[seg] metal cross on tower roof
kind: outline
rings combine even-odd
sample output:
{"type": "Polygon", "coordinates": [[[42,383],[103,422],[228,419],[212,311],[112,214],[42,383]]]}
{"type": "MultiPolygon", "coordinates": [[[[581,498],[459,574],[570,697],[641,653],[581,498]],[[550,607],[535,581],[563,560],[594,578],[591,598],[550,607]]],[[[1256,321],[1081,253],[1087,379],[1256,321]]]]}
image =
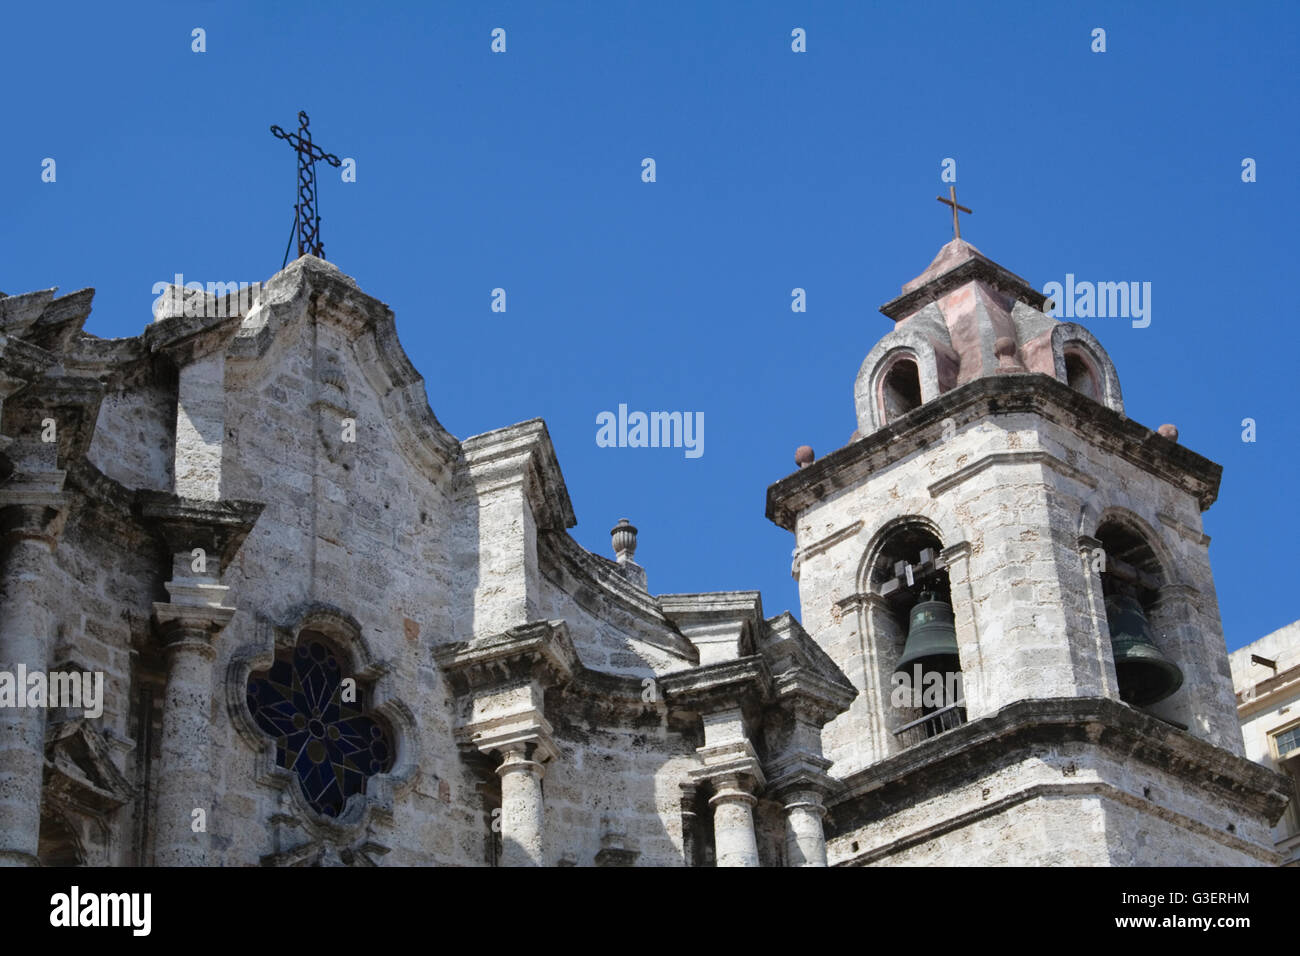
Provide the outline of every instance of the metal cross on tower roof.
{"type": "MultiPolygon", "coordinates": [[[[298,256],[309,254],[324,259],[324,252],[319,233],[320,227],[320,217],[317,211],[315,176],[315,162],[322,159],[334,167],[342,166],[339,157],[325,152],[313,143],[308,127],[309,118],[305,111],[298,111],[299,131],[295,134],[286,132],[277,125],[271,125],[270,130],[276,137],[288,141],[296,150],[298,157],[298,201],[295,205],[295,227],[298,245],[298,256]]],[[[285,262],[287,262],[288,248],[286,248],[285,262]]]]}
{"type": "Polygon", "coordinates": [[[973,214],[972,210],[957,203],[955,195],[955,186],[950,186],[950,198],[936,197],[937,200],[952,207],[953,211],[953,218],[954,234],[955,238],[960,239],[960,229],[958,217],[959,211],[969,214],[973,214]]]}

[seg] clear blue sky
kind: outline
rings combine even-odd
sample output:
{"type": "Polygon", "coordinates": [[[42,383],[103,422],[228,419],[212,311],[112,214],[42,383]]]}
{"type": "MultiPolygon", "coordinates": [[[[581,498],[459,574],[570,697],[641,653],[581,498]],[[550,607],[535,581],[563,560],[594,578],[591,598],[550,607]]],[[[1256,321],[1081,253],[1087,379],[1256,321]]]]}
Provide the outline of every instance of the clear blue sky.
{"type": "Polygon", "coordinates": [[[854,428],[852,384],[861,359],[892,324],[876,311],[951,238],[950,217],[936,201],[942,158],[957,158],[959,199],[974,208],[963,237],[1038,287],[1064,277],[1152,282],[1152,325],[1139,330],[1122,318],[1087,322],[1118,365],[1129,415],[1149,427],[1175,422],[1185,445],[1225,466],[1221,497],[1205,517],[1230,649],[1300,617],[1295,392],[1298,4],[996,3],[168,3],[8,4],[4,16],[4,148],[0,153],[0,289],[11,294],[52,286],[98,289],[88,330],[102,336],[136,335],[149,321],[155,281],[262,281],[279,269],[292,218],[294,155],[267,127],[293,128],[305,108],[318,144],[357,161],[357,183],[321,166],[322,233],[328,258],[396,311],[399,332],[441,421],[459,438],[541,415],[552,433],[587,548],[610,554],[608,529],[624,515],[641,528],[639,554],[654,592],[761,588],[767,613],[799,608],[789,568],[792,537],[763,518],[765,487],[793,470],[793,449],[806,442],[822,455],[844,444],[854,428]],[[623,402],[632,409],[703,411],[706,454],[690,461],[678,450],[597,448],[595,416],[623,402]],[[808,313],[790,312],[791,288],[807,289],[808,313]],[[489,311],[492,288],[507,289],[508,312],[489,311]],[[790,52],[792,28],[807,30],[807,54],[790,52]],[[1258,160],[1258,182],[1241,182],[1242,158],[1258,160]],[[508,31],[505,55],[489,51],[494,27],[508,31]],[[1258,442],[1242,443],[1242,418],[1257,419],[1258,442]],[[1090,52],[1092,28],[1107,30],[1107,52],[1090,52]],[[56,158],[57,182],[41,183],[42,158],[56,158]],[[645,156],[657,160],[657,183],[640,181],[645,156]],[[191,53],[192,28],[205,29],[207,53],[191,53]]]}

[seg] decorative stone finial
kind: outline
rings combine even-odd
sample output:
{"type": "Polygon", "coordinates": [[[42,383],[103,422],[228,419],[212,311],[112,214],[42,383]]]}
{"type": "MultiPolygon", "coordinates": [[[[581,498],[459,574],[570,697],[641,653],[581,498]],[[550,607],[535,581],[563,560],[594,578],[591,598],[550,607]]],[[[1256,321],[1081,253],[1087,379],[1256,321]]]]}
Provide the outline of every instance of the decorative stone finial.
{"type": "Polygon", "coordinates": [[[622,518],[611,531],[612,543],[618,563],[625,564],[633,560],[637,545],[637,528],[630,523],[628,519],[622,518]]]}
{"type": "Polygon", "coordinates": [[[1179,437],[1179,433],[1178,429],[1175,425],[1166,423],[1161,425],[1157,430],[1158,434],[1171,440],[1177,442],[1179,437]]]}
{"type": "Polygon", "coordinates": [[[811,446],[803,445],[797,448],[795,454],[795,461],[798,467],[802,468],[812,464],[815,460],[815,454],[811,446]]]}

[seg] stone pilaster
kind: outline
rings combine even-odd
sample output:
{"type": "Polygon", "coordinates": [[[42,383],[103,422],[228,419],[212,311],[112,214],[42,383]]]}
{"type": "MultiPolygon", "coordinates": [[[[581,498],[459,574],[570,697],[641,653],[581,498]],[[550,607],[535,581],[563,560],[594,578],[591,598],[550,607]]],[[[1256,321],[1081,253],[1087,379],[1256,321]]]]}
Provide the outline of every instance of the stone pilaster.
{"type": "Polygon", "coordinates": [[[501,782],[500,830],[502,839],[502,866],[542,866],[546,861],[544,796],[542,782],[546,764],[559,756],[545,712],[545,691],[568,682],[580,665],[563,621],[538,621],[470,642],[448,645],[435,651],[435,658],[456,691],[459,716],[455,734],[461,750],[498,761],[495,771],[501,782]]]}
{"type": "Polygon", "coordinates": [[[542,582],[537,553],[537,535],[546,531],[562,531],[577,524],[544,422],[532,421],[469,438],[463,442],[466,505],[475,519],[467,524],[470,536],[460,541],[462,559],[476,566],[472,613],[467,619],[465,632],[484,635],[524,626],[539,619],[542,606],[542,582]]]}
{"type": "Polygon", "coordinates": [[[198,501],[161,493],[141,493],[142,513],[155,526],[172,558],[172,578],[165,586],[172,601],[153,604],[155,632],[166,657],[166,669],[160,763],[156,774],[157,802],[154,837],[154,863],[164,866],[199,866],[208,863],[208,832],[215,803],[210,749],[215,641],[237,610],[225,602],[230,589],[219,582],[260,513],[261,504],[237,501],[198,501]]]}
{"type": "Polygon", "coordinates": [[[773,688],[777,706],[766,711],[763,730],[768,760],[765,767],[769,780],[768,792],[783,806],[787,866],[827,866],[827,854],[823,825],[825,797],[839,786],[828,773],[832,763],[823,753],[822,728],[850,707],[858,692],[853,685],[813,641],[800,624],[787,613],[771,621],[759,646],[773,674],[773,688]]]}
{"type": "MultiPolygon", "coordinates": [[[[696,749],[700,764],[689,773],[690,783],[708,794],[713,818],[715,861],[716,866],[760,866],[753,809],[766,782],[753,740],[770,693],[770,676],[762,656],[749,654],[666,676],[660,682],[670,714],[679,713],[700,720],[704,744],[696,749]]],[[[748,595],[682,595],[677,611],[688,618],[692,641],[710,624],[707,613],[699,609],[700,603],[721,604],[719,599],[732,601],[731,607],[721,607],[718,618],[744,607],[748,595]]],[[[744,648],[754,627],[740,628],[736,646],[744,648]]],[[[713,649],[720,655],[721,644],[713,649]]]]}
{"type": "Polygon", "coordinates": [[[697,785],[692,781],[684,781],[679,784],[681,794],[680,803],[682,826],[683,861],[686,866],[695,866],[697,831],[699,821],[696,809],[697,785]]]}
{"type": "Polygon", "coordinates": [[[495,771],[500,780],[501,804],[499,819],[502,844],[501,865],[512,867],[545,866],[545,809],[543,783],[546,763],[555,758],[557,752],[551,737],[551,727],[536,709],[514,711],[507,727],[497,723],[499,732],[477,729],[473,722],[458,729],[458,737],[472,739],[477,750],[492,760],[499,760],[495,771]]]}
{"type": "Polygon", "coordinates": [[[44,769],[46,707],[25,707],[28,688],[23,673],[45,672],[50,663],[58,620],[53,585],[56,575],[54,556],[71,505],[64,491],[66,469],[84,460],[93,433],[104,388],[98,381],[65,374],[57,362],[57,350],[79,329],[90,309],[86,290],[55,301],[61,320],[46,327],[41,346],[11,336],[30,333],[38,316],[45,316],[52,289],[25,304],[7,302],[0,323],[7,334],[0,334],[0,398],[7,435],[0,435],[0,474],[5,482],[0,493],[0,668],[13,682],[14,701],[0,704],[0,865],[33,865],[37,862],[44,769]]]}
{"type": "Polygon", "coordinates": [[[759,793],[766,782],[755,750],[749,736],[748,723],[741,707],[735,707],[704,716],[705,746],[696,749],[703,766],[692,773],[692,779],[709,786],[713,792],[708,804],[712,807],[716,865],[720,867],[756,867],[760,865],[753,811],[759,793]]]}
{"type": "Polygon", "coordinates": [[[167,668],[160,760],[157,779],[157,803],[155,839],[155,864],[162,866],[200,866],[208,863],[208,826],[213,804],[210,746],[213,689],[212,666],[215,655],[214,639],[233,616],[234,608],[173,603],[155,603],[154,609],[158,633],[166,654],[167,668]],[[202,829],[196,831],[196,810],[202,811],[202,829]]]}
{"type": "Polygon", "coordinates": [[[19,682],[21,673],[42,672],[48,667],[56,619],[47,602],[53,570],[53,555],[66,515],[66,502],[61,492],[63,472],[51,473],[43,490],[28,482],[23,489],[0,491],[0,671],[11,677],[15,699],[0,705],[0,865],[37,865],[44,763],[46,708],[15,705],[26,702],[26,681],[19,682]]]}
{"type": "Polygon", "coordinates": [[[151,346],[171,360],[177,371],[177,398],[173,462],[174,492],[185,499],[216,502],[221,500],[223,443],[225,439],[225,354],[242,321],[237,308],[231,316],[225,302],[219,310],[215,298],[204,298],[186,315],[184,290],[174,290],[144,336],[151,346]]]}

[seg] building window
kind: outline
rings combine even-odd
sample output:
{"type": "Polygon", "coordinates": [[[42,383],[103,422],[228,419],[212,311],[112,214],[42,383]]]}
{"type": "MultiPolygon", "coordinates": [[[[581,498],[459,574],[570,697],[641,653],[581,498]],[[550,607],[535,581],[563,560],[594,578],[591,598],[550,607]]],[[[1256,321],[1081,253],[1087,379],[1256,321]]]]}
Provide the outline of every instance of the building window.
{"type": "Polygon", "coordinates": [[[1275,734],[1274,739],[1277,754],[1279,759],[1285,759],[1300,756],[1300,724],[1275,734]]]}
{"type": "Polygon", "coordinates": [[[293,650],[279,654],[270,669],[250,676],[247,689],[247,705],[258,727],[277,740],[277,765],[296,773],[305,799],[317,812],[333,818],[341,813],[350,795],[365,792],[366,778],[391,769],[393,758],[392,736],[386,726],[366,709],[366,689],[344,673],[344,660],[318,631],[303,630],[293,650]]]}

